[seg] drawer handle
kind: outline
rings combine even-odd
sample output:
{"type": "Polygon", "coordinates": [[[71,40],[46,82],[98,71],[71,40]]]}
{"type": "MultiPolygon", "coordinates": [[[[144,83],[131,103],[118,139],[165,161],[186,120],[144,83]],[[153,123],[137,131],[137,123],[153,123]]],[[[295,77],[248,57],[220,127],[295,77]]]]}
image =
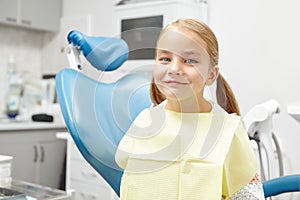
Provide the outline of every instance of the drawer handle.
{"type": "Polygon", "coordinates": [[[40,146],[41,154],[40,162],[43,163],[45,159],[45,151],[43,146],[40,146]]]}
{"type": "Polygon", "coordinates": [[[35,144],[33,148],[34,148],[34,157],[33,162],[36,163],[38,158],[38,152],[37,147],[35,144]]]}
{"type": "Polygon", "coordinates": [[[27,20],[21,20],[22,24],[29,25],[31,25],[31,21],[27,20]]]}
{"type": "Polygon", "coordinates": [[[90,179],[91,178],[96,178],[97,177],[96,174],[88,172],[81,171],[81,175],[86,178],[90,179]]]}
{"type": "Polygon", "coordinates": [[[8,17],[6,17],[6,21],[12,22],[16,22],[18,21],[14,18],[8,17]]]}
{"type": "Polygon", "coordinates": [[[83,193],[80,193],[80,194],[82,198],[82,199],[89,200],[93,200],[97,198],[95,195],[91,195],[89,194],[87,195],[83,193]]]}

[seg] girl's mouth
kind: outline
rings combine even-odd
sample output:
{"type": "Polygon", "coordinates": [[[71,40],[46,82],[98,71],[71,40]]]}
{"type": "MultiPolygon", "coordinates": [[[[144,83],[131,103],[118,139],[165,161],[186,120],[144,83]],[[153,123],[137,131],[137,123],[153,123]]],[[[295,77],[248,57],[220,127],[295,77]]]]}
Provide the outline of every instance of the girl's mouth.
{"type": "Polygon", "coordinates": [[[183,82],[175,80],[167,80],[165,81],[164,81],[167,85],[174,86],[188,85],[188,83],[187,82],[183,82]]]}

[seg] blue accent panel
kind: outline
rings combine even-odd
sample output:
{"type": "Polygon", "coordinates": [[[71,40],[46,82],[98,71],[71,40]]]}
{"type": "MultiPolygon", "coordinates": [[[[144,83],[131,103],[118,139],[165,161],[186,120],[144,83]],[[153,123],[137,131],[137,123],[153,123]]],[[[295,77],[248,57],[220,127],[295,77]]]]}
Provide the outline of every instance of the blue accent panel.
{"type": "Polygon", "coordinates": [[[265,197],[269,197],[284,193],[291,192],[295,192],[300,191],[300,175],[286,175],[288,176],[283,176],[276,178],[263,182],[263,186],[265,197]]]}

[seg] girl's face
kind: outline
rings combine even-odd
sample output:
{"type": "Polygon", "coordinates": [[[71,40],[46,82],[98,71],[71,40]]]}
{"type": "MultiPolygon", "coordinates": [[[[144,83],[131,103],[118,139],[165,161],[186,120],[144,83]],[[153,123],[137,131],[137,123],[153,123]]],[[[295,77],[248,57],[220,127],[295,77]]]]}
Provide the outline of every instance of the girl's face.
{"type": "Polygon", "coordinates": [[[199,101],[199,100],[203,100],[203,90],[205,85],[211,85],[218,76],[218,66],[210,66],[210,57],[206,50],[206,44],[201,38],[194,33],[186,29],[175,27],[170,27],[161,36],[157,44],[156,63],[154,74],[154,81],[160,91],[165,95],[167,99],[172,100],[180,101],[192,99],[199,101]]]}

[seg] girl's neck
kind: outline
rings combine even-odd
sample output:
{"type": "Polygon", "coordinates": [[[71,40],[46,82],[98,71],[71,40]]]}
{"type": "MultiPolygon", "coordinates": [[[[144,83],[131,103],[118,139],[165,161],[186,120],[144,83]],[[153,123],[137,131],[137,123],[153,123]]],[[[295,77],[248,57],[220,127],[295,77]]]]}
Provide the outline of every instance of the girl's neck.
{"type": "Polygon", "coordinates": [[[194,100],[183,100],[179,101],[175,100],[169,100],[168,98],[165,108],[172,111],[186,113],[207,113],[211,112],[212,108],[212,104],[205,99],[203,98],[201,99],[196,101],[194,100]]]}

